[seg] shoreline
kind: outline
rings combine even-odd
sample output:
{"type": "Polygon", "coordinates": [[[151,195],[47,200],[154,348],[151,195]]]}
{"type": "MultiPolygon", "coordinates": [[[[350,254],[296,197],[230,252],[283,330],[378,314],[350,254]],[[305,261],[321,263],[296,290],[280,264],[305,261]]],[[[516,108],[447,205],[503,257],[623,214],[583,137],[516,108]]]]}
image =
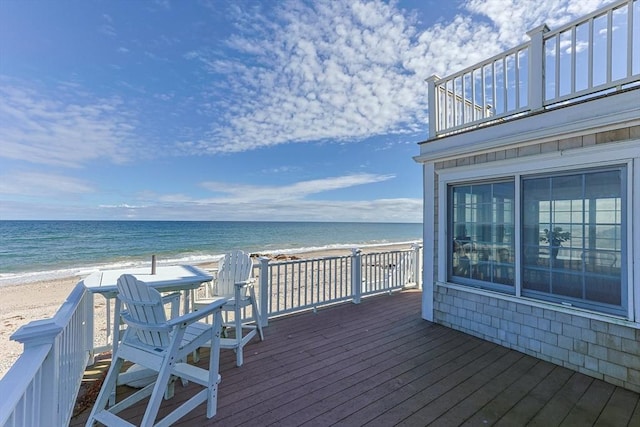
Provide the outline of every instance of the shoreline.
{"type": "MultiPolygon", "coordinates": [[[[0,291],[6,287],[59,280],[75,277],[79,280],[94,271],[101,270],[145,267],[150,265],[150,259],[135,259],[124,261],[117,261],[77,266],[62,266],[56,269],[33,271],[26,271],[7,273],[0,273],[0,291]]],[[[336,244],[323,246],[275,249],[258,252],[245,251],[253,256],[268,256],[274,258],[278,255],[291,255],[308,258],[318,254],[325,256],[334,252],[343,253],[350,253],[352,248],[358,248],[365,252],[374,250],[384,250],[385,248],[403,246],[409,247],[418,240],[408,240],[395,242],[352,244],[336,244]]],[[[217,263],[225,254],[214,254],[166,258],[158,258],[158,265],[175,265],[184,264],[200,266],[217,263]]]]}
{"type": "MultiPolygon", "coordinates": [[[[85,269],[81,269],[87,274],[81,275],[75,275],[23,283],[4,284],[0,286],[2,297],[0,304],[0,380],[22,353],[23,344],[10,340],[10,336],[22,326],[31,321],[53,317],[57,311],[79,281],[90,273],[85,269]]],[[[276,251],[260,254],[271,258],[275,260],[278,255],[303,259],[350,255],[352,248],[327,248],[307,251],[276,251]]],[[[363,245],[360,249],[365,253],[384,251],[390,251],[410,248],[413,242],[402,242],[367,246],[363,245]]],[[[101,331],[106,330],[106,321],[103,313],[106,307],[104,298],[96,298],[94,302],[95,315],[94,319],[96,330],[101,331]]],[[[217,267],[217,261],[192,263],[205,270],[217,267]]]]}

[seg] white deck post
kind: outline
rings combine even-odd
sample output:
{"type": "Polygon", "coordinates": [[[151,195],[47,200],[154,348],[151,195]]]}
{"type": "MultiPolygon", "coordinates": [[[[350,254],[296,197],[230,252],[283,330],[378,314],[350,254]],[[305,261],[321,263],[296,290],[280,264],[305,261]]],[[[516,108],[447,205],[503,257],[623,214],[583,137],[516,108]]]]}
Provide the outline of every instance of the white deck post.
{"type": "Polygon", "coordinates": [[[261,315],[262,326],[268,326],[268,317],[269,287],[269,263],[270,259],[267,257],[260,257],[259,260],[260,264],[259,283],[260,298],[259,296],[260,317],[261,315]]]}
{"type": "Polygon", "coordinates": [[[438,129],[437,119],[438,115],[437,108],[437,92],[435,83],[441,78],[435,74],[426,79],[428,86],[428,100],[429,134],[428,136],[430,140],[436,137],[438,129]]]}
{"type": "Polygon", "coordinates": [[[41,382],[38,395],[34,397],[40,407],[39,413],[40,417],[40,425],[50,425],[60,418],[58,411],[59,407],[60,368],[59,351],[57,347],[57,337],[62,332],[63,328],[55,323],[55,319],[44,319],[31,322],[19,328],[15,333],[11,335],[10,339],[24,344],[24,353],[29,349],[41,346],[50,346],[48,354],[41,367],[41,382]]]}
{"type": "Polygon", "coordinates": [[[414,262],[413,263],[413,271],[412,273],[417,287],[421,290],[422,284],[422,264],[421,253],[422,245],[419,243],[413,243],[411,249],[413,250],[413,254],[412,254],[414,262]]]}
{"type": "Polygon", "coordinates": [[[437,242],[436,230],[434,220],[436,214],[435,167],[433,163],[426,163],[423,167],[423,182],[424,194],[423,217],[423,237],[424,247],[423,251],[422,292],[422,318],[429,321],[434,321],[434,292],[435,250],[434,246],[437,242]]]}
{"type": "Polygon", "coordinates": [[[352,251],[351,279],[352,283],[352,290],[353,298],[352,303],[359,304],[361,300],[362,290],[362,271],[361,267],[362,263],[361,250],[358,248],[354,248],[352,251]]]}
{"type": "Polygon", "coordinates": [[[544,24],[533,29],[526,33],[531,39],[529,46],[528,95],[528,103],[531,111],[541,110],[544,106],[545,82],[545,65],[544,61],[545,57],[544,46],[544,33],[548,32],[549,28],[544,24]]]}

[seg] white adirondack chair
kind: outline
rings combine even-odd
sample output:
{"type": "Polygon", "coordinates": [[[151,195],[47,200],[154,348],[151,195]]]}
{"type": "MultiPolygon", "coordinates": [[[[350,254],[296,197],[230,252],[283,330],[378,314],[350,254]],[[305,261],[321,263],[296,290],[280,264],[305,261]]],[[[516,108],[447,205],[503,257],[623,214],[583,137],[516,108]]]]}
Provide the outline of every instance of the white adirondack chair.
{"type": "Polygon", "coordinates": [[[239,368],[243,363],[243,348],[258,332],[260,340],[264,340],[261,319],[254,289],[254,280],[252,276],[253,264],[249,255],[243,251],[237,250],[226,254],[218,271],[214,274],[214,278],[212,282],[205,284],[205,296],[200,298],[194,298],[194,310],[199,310],[208,305],[214,298],[224,297],[227,301],[222,308],[225,315],[223,325],[225,329],[233,328],[235,336],[231,338],[221,338],[221,348],[234,349],[236,353],[236,364],[239,368]],[[248,306],[252,307],[250,315],[246,312],[248,306]],[[229,320],[228,314],[233,312],[233,319],[229,320]]]}
{"type": "Polygon", "coordinates": [[[145,426],[160,425],[164,426],[172,424],[203,402],[207,401],[207,417],[211,419],[217,412],[217,390],[220,379],[219,370],[219,346],[222,321],[221,308],[225,301],[221,298],[198,311],[167,320],[161,295],[158,291],[148,286],[131,275],[123,275],[117,280],[118,296],[124,304],[125,311],[122,316],[128,326],[113,357],[111,365],[86,425],[91,427],[96,421],[106,425],[132,425],[115,414],[139,401],[150,396],[144,416],[140,425],[145,426]],[[157,372],[156,380],[130,396],[107,408],[110,397],[115,391],[122,366],[125,359],[157,372]],[[176,378],[202,385],[204,388],[156,424],[156,419],[163,397],[170,398],[173,394],[173,383],[176,378]],[[186,363],[187,355],[208,343],[212,346],[208,371],[186,363]],[[212,315],[214,319],[213,323],[198,322],[199,320],[212,315]]]}

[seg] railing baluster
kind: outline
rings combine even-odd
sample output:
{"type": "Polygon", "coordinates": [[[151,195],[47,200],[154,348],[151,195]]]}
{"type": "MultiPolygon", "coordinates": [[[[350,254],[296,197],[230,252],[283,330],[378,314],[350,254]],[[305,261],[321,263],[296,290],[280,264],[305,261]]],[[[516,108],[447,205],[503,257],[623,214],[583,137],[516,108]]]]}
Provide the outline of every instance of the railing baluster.
{"type": "MultiPolygon", "coordinates": [[[[627,68],[626,77],[628,78],[633,75],[633,50],[634,40],[633,36],[634,32],[634,25],[633,27],[634,15],[633,2],[630,2],[627,6],[627,68]]],[[[636,42],[640,42],[640,41],[636,40],[636,42]]]]}
{"type": "Polygon", "coordinates": [[[607,13],[607,39],[606,60],[607,66],[606,79],[606,83],[612,82],[612,71],[613,65],[612,61],[613,55],[612,43],[613,39],[613,10],[609,10],[607,13]]]}
{"type": "Polygon", "coordinates": [[[571,55],[571,66],[570,75],[571,80],[570,84],[571,90],[570,88],[571,93],[576,93],[576,79],[577,81],[576,66],[577,47],[576,38],[576,27],[574,26],[571,30],[571,47],[570,51],[571,55]]]}
{"type": "Polygon", "coordinates": [[[594,74],[593,72],[594,64],[593,60],[594,56],[594,28],[595,18],[591,18],[589,21],[589,31],[588,62],[588,89],[593,88],[594,84],[594,74]]]}

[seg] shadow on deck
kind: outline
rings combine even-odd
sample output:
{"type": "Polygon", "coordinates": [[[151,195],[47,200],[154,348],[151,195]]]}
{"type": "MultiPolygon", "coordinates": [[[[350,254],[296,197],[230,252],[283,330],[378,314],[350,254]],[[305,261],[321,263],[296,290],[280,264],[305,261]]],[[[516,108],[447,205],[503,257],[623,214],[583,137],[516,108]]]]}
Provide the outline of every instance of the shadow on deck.
{"type": "MultiPolygon", "coordinates": [[[[334,425],[424,426],[429,425],[518,425],[573,426],[600,425],[615,426],[640,425],[640,395],[593,378],[445,327],[422,320],[420,316],[421,294],[418,290],[367,298],[358,305],[347,303],[320,310],[316,314],[306,313],[271,320],[265,331],[265,342],[254,341],[245,348],[245,364],[240,368],[235,367],[233,351],[223,350],[221,354],[221,376],[217,415],[210,420],[205,419],[206,403],[180,420],[181,425],[263,426],[334,425]]],[[[180,385],[176,385],[176,397],[163,403],[160,418],[179,400],[189,396],[180,385]]],[[[144,406],[135,406],[127,411],[131,422],[140,423],[144,406]]],[[[88,409],[71,420],[71,425],[85,425],[88,409]]],[[[120,387],[117,393],[128,393],[127,387],[120,387]]],[[[209,360],[206,356],[199,364],[205,367],[209,360]]]]}

